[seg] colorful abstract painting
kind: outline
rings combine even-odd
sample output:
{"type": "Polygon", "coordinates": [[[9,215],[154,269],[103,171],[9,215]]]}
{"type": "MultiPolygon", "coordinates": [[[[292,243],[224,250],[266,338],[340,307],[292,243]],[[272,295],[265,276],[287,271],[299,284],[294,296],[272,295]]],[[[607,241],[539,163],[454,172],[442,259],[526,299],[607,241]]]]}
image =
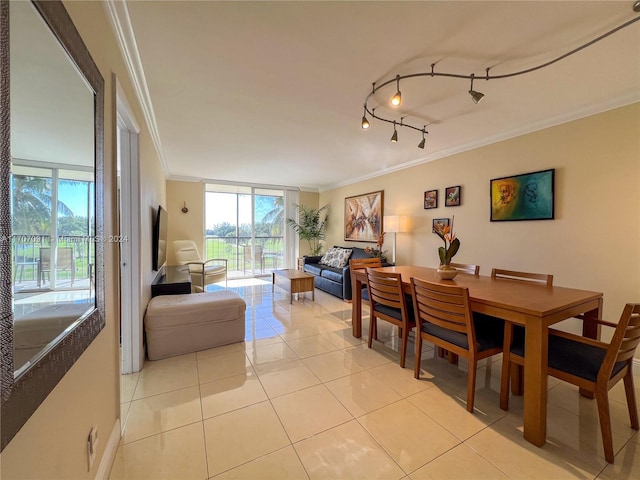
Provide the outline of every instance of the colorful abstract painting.
{"type": "Polygon", "coordinates": [[[491,221],[545,220],[554,218],[554,181],[555,169],[541,171],[490,180],[491,212],[491,221]]]}
{"type": "Polygon", "coordinates": [[[345,241],[352,241],[375,242],[382,233],[383,205],[383,191],[379,191],[345,198],[344,226],[345,230],[345,241]]]}

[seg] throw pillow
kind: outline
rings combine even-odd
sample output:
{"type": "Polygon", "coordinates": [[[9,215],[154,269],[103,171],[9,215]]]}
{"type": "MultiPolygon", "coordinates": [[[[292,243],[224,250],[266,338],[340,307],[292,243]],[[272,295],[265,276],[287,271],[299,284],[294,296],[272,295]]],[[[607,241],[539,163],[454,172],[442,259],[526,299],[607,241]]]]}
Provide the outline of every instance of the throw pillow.
{"type": "Polygon", "coordinates": [[[343,268],[347,263],[351,255],[352,250],[338,247],[333,247],[326,252],[323,256],[319,263],[332,267],[337,268],[343,268]]]}

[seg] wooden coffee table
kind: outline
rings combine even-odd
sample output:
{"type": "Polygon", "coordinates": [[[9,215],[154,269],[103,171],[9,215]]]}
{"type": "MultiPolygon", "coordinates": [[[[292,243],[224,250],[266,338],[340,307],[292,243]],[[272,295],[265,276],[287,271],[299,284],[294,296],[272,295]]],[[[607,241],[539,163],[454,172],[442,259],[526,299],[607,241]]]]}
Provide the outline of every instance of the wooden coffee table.
{"type": "Polygon", "coordinates": [[[294,269],[283,269],[281,270],[274,270],[272,274],[272,293],[274,290],[276,284],[281,288],[290,292],[290,303],[292,303],[293,293],[312,292],[312,300],[315,301],[314,280],[314,275],[294,269]]]}

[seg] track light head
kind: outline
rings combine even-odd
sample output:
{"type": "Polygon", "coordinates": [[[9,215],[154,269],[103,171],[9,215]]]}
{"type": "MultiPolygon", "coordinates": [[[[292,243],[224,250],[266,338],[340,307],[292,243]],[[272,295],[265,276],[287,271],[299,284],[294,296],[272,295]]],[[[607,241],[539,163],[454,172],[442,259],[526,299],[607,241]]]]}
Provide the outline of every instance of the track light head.
{"type": "Polygon", "coordinates": [[[370,122],[369,122],[366,117],[367,111],[366,103],[363,108],[364,108],[364,111],[361,124],[362,129],[368,129],[370,126],[370,122]]]}
{"type": "Polygon", "coordinates": [[[485,95],[481,93],[473,90],[473,82],[475,77],[474,73],[470,75],[471,82],[470,89],[468,92],[472,99],[475,104],[477,104],[481,101],[484,96],[485,95]]]}
{"type": "Polygon", "coordinates": [[[475,104],[477,104],[483,99],[484,95],[484,94],[481,93],[473,90],[469,90],[469,92],[468,92],[472,99],[475,104]]]}
{"type": "Polygon", "coordinates": [[[397,87],[395,95],[391,98],[391,104],[394,106],[399,106],[402,102],[401,93],[399,87],[399,82],[400,76],[398,75],[397,74],[396,79],[397,87]]]}
{"type": "Polygon", "coordinates": [[[425,129],[426,129],[426,125],[422,130],[422,139],[420,143],[418,144],[418,148],[423,149],[425,148],[426,138],[425,139],[425,134],[427,133],[425,129]]]}
{"type": "Polygon", "coordinates": [[[402,103],[401,92],[398,90],[391,100],[391,104],[395,106],[399,106],[402,103]]]}
{"type": "Polygon", "coordinates": [[[398,136],[396,128],[396,123],[395,121],[393,122],[394,126],[394,130],[393,134],[391,138],[391,142],[394,143],[396,143],[398,140],[398,136]]]}

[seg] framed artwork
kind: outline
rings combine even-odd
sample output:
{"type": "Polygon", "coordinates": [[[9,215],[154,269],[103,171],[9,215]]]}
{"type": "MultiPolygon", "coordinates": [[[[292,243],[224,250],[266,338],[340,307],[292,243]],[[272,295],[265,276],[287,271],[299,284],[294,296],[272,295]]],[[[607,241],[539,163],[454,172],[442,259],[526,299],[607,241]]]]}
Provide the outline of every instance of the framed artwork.
{"type": "Polygon", "coordinates": [[[378,191],[369,193],[345,198],[344,223],[344,237],[345,241],[377,242],[378,238],[383,231],[383,197],[384,191],[378,191]]]}
{"type": "Polygon", "coordinates": [[[541,171],[494,179],[490,180],[491,214],[490,221],[544,220],[554,218],[554,183],[555,169],[541,171]]]}
{"type": "Polygon", "coordinates": [[[437,208],[438,204],[438,191],[436,190],[431,190],[429,191],[425,191],[424,194],[424,209],[428,209],[437,208]]]}
{"type": "Polygon", "coordinates": [[[457,206],[461,206],[461,186],[454,186],[445,188],[445,207],[457,206]]]}
{"type": "Polygon", "coordinates": [[[439,224],[443,226],[447,226],[451,223],[449,218],[437,218],[432,220],[432,232],[436,234],[436,228],[439,224]]]}

